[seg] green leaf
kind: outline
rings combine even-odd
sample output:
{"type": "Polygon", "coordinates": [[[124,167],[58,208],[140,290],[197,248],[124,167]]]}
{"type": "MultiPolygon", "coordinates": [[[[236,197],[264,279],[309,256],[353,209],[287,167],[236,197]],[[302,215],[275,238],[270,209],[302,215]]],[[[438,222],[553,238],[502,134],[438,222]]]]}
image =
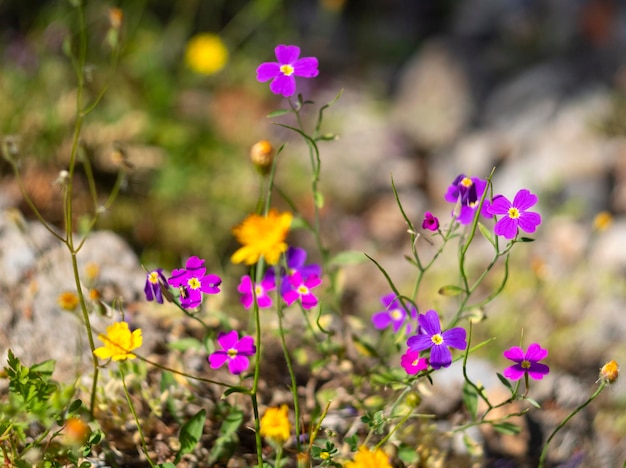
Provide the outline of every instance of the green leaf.
{"type": "Polygon", "coordinates": [[[496,237],[492,230],[488,229],[485,225],[479,222],[478,225],[479,230],[483,236],[484,237],[491,243],[494,248],[497,248],[496,241],[496,237]]]}
{"type": "Polygon", "coordinates": [[[525,400],[527,401],[533,406],[539,409],[541,409],[541,405],[535,400],[529,397],[526,397],[525,400]]]}
{"type": "Polygon", "coordinates": [[[292,112],[290,109],[279,109],[269,113],[266,117],[269,118],[273,118],[281,116],[288,114],[292,112]]]}
{"type": "Polygon", "coordinates": [[[70,405],[68,409],[68,413],[71,414],[77,411],[82,405],[82,401],[79,399],[75,399],[70,405]]]}
{"type": "Polygon", "coordinates": [[[176,466],[175,464],[170,462],[165,462],[167,463],[158,464],[157,467],[160,468],[176,468],[176,466]]]}
{"type": "Polygon", "coordinates": [[[453,285],[442,286],[438,291],[439,295],[447,296],[451,297],[456,296],[464,292],[465,291],[461,288],[457,286],[453,285]]]}
{"type": "Polygon", "coordinates": [[[507,435],[516,435],[521,432],[521,428],[515,424],[504,422],[505,423],[492,424],[492,427],[498,432],[507,435]]]}
{"type": "Polygon", "coordinates": [[[229,413],[225,419],[220,429],[220,437],[228,437],[236,433],[239,428],[243,422],[244,418],[244,414],[243,411],[233,408],[229,413]]]}
{"type": "Polygon", "coordinates": [[[512,392],[513,392],[513,388],[512,385],[509,381],[509,380],[505,378],[502,374],[498,373],[496,374],[501,383],[506,387],[512,392]]]}
{"type": "Polygon", "coordinates": [[[338,266],[359,264],[364,262],[366,259],[362,251],[343,251],[332,257],[329,262],[330,265],[338,266]]]}
{"type": "Polygon", "coordinates": [[[188,421],[181,428],[179,437],[180,449],[176,456],[174,463],[178,463],[183,455],[191,452],[198,442],[201,436],[206,418],[206,409],[201,409],[188,421]]]}
{"type": "Polygon", "coordinates": [[[477,414],[478,402],[478,395],[475,388],[471,385],[465,381],[463,388],[463,401],[465,406],[471,415],[473,419],[476,419],[477,414]]]}
{"type": "Polygon", "coordinates": [[[332,141],[340,139],[338,138],[340,137],[336,134],[332,133],[326,133],[328,134],[321,135],[316,138],[316,141],[332,141]]]}
{"type": "Polygon", "coordinates": [[[528,243],[536,241],[534,240],[536,239],[526,237],[522,237],[516,240],[519,242],[528,243]]]}
{"type": "Polygon", "coordinates": [[[171,372],[165,371],[164,370],[161,374],[160,390],[162,393],[169,389],[171,387],[176,387],[177,383],[174,376],[171,372]]]}
{"type": "Polygon", "coordinates": [[[229,388],[224,392],[223,397],[224,398],[234,393],[242,393],[246,394],[250,392],[247,388],[239,386],[235,386],[229,388]]]}

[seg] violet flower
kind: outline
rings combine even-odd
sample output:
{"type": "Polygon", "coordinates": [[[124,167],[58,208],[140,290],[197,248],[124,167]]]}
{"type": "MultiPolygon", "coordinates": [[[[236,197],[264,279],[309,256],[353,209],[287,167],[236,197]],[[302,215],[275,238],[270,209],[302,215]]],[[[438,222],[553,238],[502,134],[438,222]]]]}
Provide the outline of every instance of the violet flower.
{"type": "MultiPolygon", "coordinates": [[[[322,272],[320,265],[314,264],[305,265],[307,257],[307,252],[303,249],[295,247],[289,247],[285,254],[285,258],[286,270],[284,267],[280,267],[278,271],[281,278],[280,283],[280,290],[283,295],[288,291],[294,288],[289,280],[289,277],[298,272],[305,279],[311,276],[316,276],[321,278],[322,272]]],[[[275,281],[276,270],[272,268],[267,270],[265,277],[268,278],[274,278],[275,281]]]]}
{"type": "Polygon", "coordinates": [[[296,272],[288,278],[293,288],[285,293],[282,297],[286,304],[290,305],[300,298],[303,309],[309,309],[315,307],[318,303],[317,297],[312,293],[312,289],[320,285],[322,281],[318,276],[314,275],[304,279],[300,273],[296,272]]]}
{"type": "Polygon", "coordinates": [[[411,337],[406,341],[411,351],[422,351],[430,349],[430,364],[433,369],[438,369],[442,367],[449,367],[452,361],[452,355],[448,347],[464,350],[467,346],[465,329],[458,327],[442,332],[440,321],[437,312],[433,310],[429,310],[424,314],[420,314],[418,318],[418,322],[421,328],[421,332],[411,337]]]}
{"type": "Polygon", "coordinates": [[[458,222],[464,225],[470,224],[474,217],[475,211],[479,204],[487,185],[487,181],[476,177],[466,177],[463,173],[456,177],[444,196],[445,200],[451,203],[455,203],[455,207],[453,214],[458,222]]]}
{"type": "Polygon", "coordinates": [[[519,380],[526,374],[536,380],[540,380],[549,373],[549,366],[537,362],[547,357],[548,351],[535,342],[529,345],[528,349],[525,353],[522,348],[515,346],[503,352],[504,357],[515,362],[515,364],[505,369],[503,375],[512,380],[519,380]]]}
{"type": "Polygon", "coordinates": [[[518,227],[528,233],[533,233],[541,222],[541,217],[538,213],[527,210],[536,204],[538,200],[537,196],[533,194],[527,189],[522,189],[517,192],[512,203],[505,197],[501,195],[496,196],[486,211],[492,215],[502,215],[495,225],[494,230],[495,234],[510,239],[515,238],[518,233],[518,227]]]}
{"type": "Polygon", "coordinates": [[[438,218],[433,215],[433,214],[429,212],[425,212],[424,219],[422,223],[422,228],[425,229],[432,231],[436,231],[438,230],[440,225],[439,222],[438,218]]]}
{"type": "Polygon", "coordinates": [[[241,277],[241,282],[236,290],[242,294],[240,301],[245,308],[248,309],[253,305],[255,296],[258,304],[259,308],[268,308],[272,306],[272,300],[268,293],[270,291],[276,288],[274,278],[266,275],[260,283],[253,283],[249,275],[241,277]]]}
{"type": "Polygon", "coordinates": [[[163,269],[158,268],[147,273],[147,275],[144,290],[145,296],[147,301],[151,301],[155,300],[158,304],[163,304],[163,297],[161,287],[161,285],[167,287],[167,282],[165,277],[163,274],[163,269]]]}
{"type": "Polygon", "coordinates": [[[265,82],[271,79],[270,90],[275,94],[279,94],[288,97],[292,96],[296,90],[296,84],[295,77],[312,78],[318,76],[318,59],[314,57],[307,57],[299,58],[300,54],[300,48],[293,45],[284,45],[280,44],[275,49],[275,54],[278,62],[266,62],[259,65],[256,71],[258,82],[265,82]]]}
{"type": "MultiPolygon", "coordinates": [[[[386,328],[390,325],[393,325],[393,330],[396,334],[409,316],[413,319],[417,319],[417,309],[411,305],[407,311],[394,293],[390,293],[381,298],[381,302],[385,308],[385,310],[375,313],[372,317],[372,324],[378,329],[382,329],[386,328]]],[[[410,323],[407,328],[407,333],[411,333],[410,323]]]]}
{"type": "Polygon", "coordinates": [[[237,330],[233,330],[227,333],[221,332],[217,338],[217,342],[222,349],[214,352],[209,355],[208,360],[212,369],[217,369],[227,362],[229,371],[235,375],[241,374],[250,366],[249,356],[256,354],[256,347],[254,343],[254,339],[250,336],[243,336],[239,339],[237,330]]]}
{"type": "Polygon", "coordinates": [[[175,269],[168,281],[169,284],[180,289],[180,298],[181,306],[186,309],[194,308],[199,306],[202,300],[202,293],[212,294],[216,294],[220,292],[219,286],[222,281],[220,277],[213,274],[205,275],[206,269],[204,266],[205,261],[200,259],[196,256],[191,256],[186,263],[186,268],[180,269],[175,269]]]}

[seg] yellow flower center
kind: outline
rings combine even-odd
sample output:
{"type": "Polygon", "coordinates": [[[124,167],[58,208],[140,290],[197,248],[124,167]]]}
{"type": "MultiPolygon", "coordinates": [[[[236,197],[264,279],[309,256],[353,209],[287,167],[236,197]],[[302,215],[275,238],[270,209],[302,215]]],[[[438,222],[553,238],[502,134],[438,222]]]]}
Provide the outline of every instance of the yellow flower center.
{"type": "Polygon", "coordinates": [[[200,288],[201,287],[201,283],[200,282],[197,278],[193,277],[188,280],[188,284],[189,288],[195,290],[200,288]]]}
{"type": "Polygon", "coordinates": [[[148,279],[150,283],[154,284],[158,284],[158,273],[156,272],[151,272],[149,275],[148,279]]]}
{"type": "Polygon", "coordinates": [[[511,207],[508,211],[508,214],[510,218],[515,219],[519,218],[520,214],[519,210],[516,208],[515,207],[511,207]]]}
{"type": "Polygon", "coordinates": [[[257,285],[256,287],[255,285],[255,294],[256,296],[260,296],[263,292],[263,288],[261,286],[257,285]]]}
{"type": "Polygon", "coordinates": [[[293,74],[294,73],[294,69],[291,65],[287,64],[285,64],[280,66],[280,70],[285,76],[289,76],[293,74]]]}
{"type": "Polygon", "coordinates": [[[471,187],[473,185],[473,181],[470,178],[466,177],[461,180],[460,184],[467,188],[471,187]]]}
{"type": "Polygon", "coordinates": [[[413,366],[417,366],[419,362],[419,357],[417,358],[411,363],[413,366]]]}
{"type": "Polygon", "coordinates": [[[432,342],[436,345],[441,345],[443,342],[444,341],[442,336],[440,335],[442,334],[436,334],[431,337],[432,342]]]}
{"type": "Polygon", "coordinates": [[[529,369],[531,367],[531,363],[527,360],[523,360],[521,364],[521,367],[525,369],[529,369]]]}
{"type": "Polygon", "coordinates": [[[239,352],[235,349],[231,348],[232,349],[228,349],[227,353],[230,359],[232,359],[236,357],[238,353],[239,352]]]}
{"type": "Polygon", "coordinates": [[[390,317],[395,321],[401,320],[403,316],[401,310],[397,309],[392,309],[394,310],[390,311],[390,317]]]}
{"type": "Polygon", "coordinates": [[[298,293],[302,295],[307,294],[309,293],[309,289],[305,286],[304,285],[300,285],[297,289],[298,293]]]}

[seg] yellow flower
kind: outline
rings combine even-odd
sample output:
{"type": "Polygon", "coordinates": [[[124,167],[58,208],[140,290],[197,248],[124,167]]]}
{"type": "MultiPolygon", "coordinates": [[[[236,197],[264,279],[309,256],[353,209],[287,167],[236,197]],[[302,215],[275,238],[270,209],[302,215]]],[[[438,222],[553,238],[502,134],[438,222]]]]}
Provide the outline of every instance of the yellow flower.
{"type": "Polygon", "coordinates": [[[279,408],[268,408],[260,421],[260,435],[279,445],[284,444],[289,438],[291,429],[288,417],[288,409],[287,405],[283,405],[279,408]]]}
{"type": "Polygon", "coordinates": [[[188,66],[197,73],[208,75],[214,74],[222,69],[228,61],[228,51],[224,43],[219,36],[207,33],[202,33],[193,37],[188,41],[185,54],[185,60],[188,66]]]}
{"type": "Polygon", "coordinates": [[[71,311],[75,310],[79,303],[79,299],[76,293],[67,291],[62,293],[58,296],[57,301],[58,305],[64,310],[71,311]]]}
{"type": "Polygon", "coordinates": [[[280,214],[275,210],[270,210],[267,216],[263,216],[255,214],[249,216],[239,225],[233,228],[232,232],[236,238],[243,246],[232,255],[231,260],[234,263],[240,263],[245,262],[248,266],[258,262],[261,255],[269,265],[274,265],[279,262],[281,254],[287,250],[288,246],[285,239],[289,231],[292,219],[292,214],[287,212],[280,214]]]}
{"type": "Polygon", "coordinates": [[[361,446],[354,458],[354,461],[347,462],[344,464],[344,468],[392,468],[392,467],[386,454],[381,449],[377,449],[373,452],[364,446],[361,446]]]}
{"type": "Polygon", "coordinates": [[[106,359],[110,358],[115,361],[137,358],[131,351],[138,348],[142,345],[142,334],[141,329],[136,329],[131,334],[127,322],[117,322],[107,327],[107,335],[99,334],[98,337],[105,345],[94,350],[94,354],[101,359],[106,359]]]}
{"type": "Polygon", "coordinates": [[[594,219],[593,224],[594,229],[598,231],[604,231],[612,224],[613,218],[611,214],[605,211],[598,213],[594,219]]]}

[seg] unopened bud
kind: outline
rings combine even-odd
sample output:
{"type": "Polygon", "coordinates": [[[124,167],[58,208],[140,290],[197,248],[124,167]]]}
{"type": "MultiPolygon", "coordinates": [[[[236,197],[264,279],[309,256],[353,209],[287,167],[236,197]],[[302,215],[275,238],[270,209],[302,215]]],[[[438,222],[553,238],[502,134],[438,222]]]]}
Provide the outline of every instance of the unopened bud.
{"type": "Polygon", "coordinates": [[[274,150],[270,142],[266,140],[261,140],[252,146],[250,153],[250,160],[260,173],[264,175],[269,173],[274,160],[274,150]]]}
{"type": "Polygon", "coordinates": [[[412,408],[416,408],[421,402],[421,396],[416,392],[412,391],[407,394],[405,398],[405,402],[408,406],[412,408]]]}
{"type": "Polygon", "coordinates": [[[115,8],[110,8],[109,13],[109,19],[111,28],[116,30],[120,29],[123,19],[123,11],[119,8],[117,8],[113,7],[115,8]]]}
{"type": "Polygon", "coordinates": [[[612,360],[608,362],[600,369],[599,378],[598,380],[610,384],[614,383],[617,379],[619,375],[619,367],[616,361],[612,360]]]}
{"type": "Polygon", "coordinates": [[[18,137],[9,135],[4,137],[2,143],[2,155],[8,162],[13,163],[16,161],[19,155],[19,141],[18,137]]]}

